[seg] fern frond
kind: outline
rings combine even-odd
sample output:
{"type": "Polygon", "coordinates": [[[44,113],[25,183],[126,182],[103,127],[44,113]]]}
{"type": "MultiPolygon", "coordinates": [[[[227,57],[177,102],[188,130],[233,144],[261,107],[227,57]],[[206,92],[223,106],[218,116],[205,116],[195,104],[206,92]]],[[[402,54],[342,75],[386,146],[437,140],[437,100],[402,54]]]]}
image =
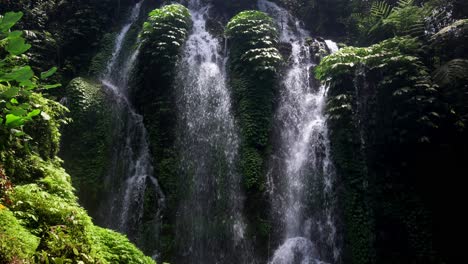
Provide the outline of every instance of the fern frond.
{"type": "Polygon", "coordinates": [[[390,5],[383,1],[376,1],[378,2],[374,2],[371,7],[370,13],[373,18],[380,20],[380,19],[384,19],[389,16],[392,10],[392,8],[390,5]]]}
{"type": "Polygon", "coordinates": [[[468,60],[460,59],[454,59],[445,64],[437,69],[434,73],[433,78],[436,83],[442,87],[445,87],[460,82],[464,82],[468,81],[468,60]]]}
{"type": "Polygon", "coordinates": [[[399,0],[397,3],[397,8],[396,6],[397,10],[399,8],[405,8],[411,6],[413,6],[414,2],[414,0],[399,0]]]}

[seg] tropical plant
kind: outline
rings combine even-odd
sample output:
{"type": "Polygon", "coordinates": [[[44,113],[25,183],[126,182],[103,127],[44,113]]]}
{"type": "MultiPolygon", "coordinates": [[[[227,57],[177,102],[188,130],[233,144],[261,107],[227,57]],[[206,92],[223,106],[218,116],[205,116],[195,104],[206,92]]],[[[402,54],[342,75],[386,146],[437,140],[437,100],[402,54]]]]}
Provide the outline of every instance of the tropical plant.
{"type": "Polygon", "coordinates": [[[429,5],[417,6],[414,0],[400,0],[393,6],[385,1],[374,1],[367,12],[355,13],[351,14],[349,23],[354,23],[358,35],[358,42],[361,44],[371,44],[386,39],[397,36],[403,36],[422,37],[425,35],[427,24],[429,17],[434,17],[433,20],[437,20],[436,17],[441,16],[436,12],[433,13],[434,7],[429,5]]]}
{"type": "Polygon", "coordinates": [[[0,62],[0,128],[4,137],[6,131],[17,137],[29,138],[23,130],[23,126],[37,116],[41,115],[46,120],[50,118],[46,112],[41,111],[41,107],[33,103],[31,99],[34,92],[59,87],[60,84],[47,85],[42,82],[55,73],[57,69],[55,67],[46,72],[41,73],[40,78],[36,77],[30,66],[25,64],[26,58],[22,55],[31,48],[31,45],[26,44],[21,31],[10,31],[11,28],[22,18],[22,12],[8,12],[0,19],[0,48],[4,50],[6,54],[0,62]]]}

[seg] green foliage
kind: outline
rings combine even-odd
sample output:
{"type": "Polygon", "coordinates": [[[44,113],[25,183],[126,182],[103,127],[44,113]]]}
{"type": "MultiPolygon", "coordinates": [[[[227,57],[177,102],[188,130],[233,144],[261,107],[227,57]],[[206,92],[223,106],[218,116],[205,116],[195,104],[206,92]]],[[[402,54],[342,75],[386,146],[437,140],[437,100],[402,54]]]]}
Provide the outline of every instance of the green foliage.
{"type": "Polygon", "coordinates": [[[37,248],[39,244],[39,238],[31,234],[27,229],[22,226],[18,220],[9,209],[6,208],[0,203],[0,263],[33,263],[32,260],[37,248]]]}
{"type": "Polygon", "coordinates": [[[241,151],[241,170],[244,176],[244,182],[248,189],[259,191],[263,190],[264,177],[263,172],[263,161],[268,143],[271,126],[275,81],[275,74],[282,59],[277,47],[278,35],[275,25],[270,17],[263,12],[255,11],[244,11],[232,18],[227,25],[225,33],[230,41],[230,61],[231,83],[234,93],[235,108],[240,121],[241,133],[243,140],[243,145],[241,151]]]}
{"type": "Polygon", "coordinates": [[[414,216],[419,219],[426,219],[427,212],[421,202],[415,202],[404,207],[398,192],[404,193],[410,199],[418,201],[410,184],[417,176],[413,174],[405,174],[411,155],[418,155],[418,149],[425,149],[436,139],[435,134],[441,123],[442,110],[437,103],[440,93],[437,86],[432,81],[429,68],[424,64],[420,56],[422,49],[421,42],[414,38],[390,38],[367,48],[347,47],[323,59],[319,66],[315,69],[317,78],[327,83],[330,87],[327,105],[329,120],[332,155],[339,174],[344,175],[345,190],[343,196],[347,236],[352,262],[357,263],[370,263],[381,260],[380,247],[388,247],[386,239],[377,232],[375,228],[381,228],[382,222],[397,223],[405,228],[406,242],[415,250],[413,254],[427,258],[431,257],[430,224],[425,223],[419,228],[414,228],[414,222],[408,220],[406,216],[410,211],[419,210],[420,214],[414,216]],[[390,212],[382,203],[398,209],[390,212]]]}
{"type": "MultiPolygon", "coordinates": [[[[27,101],[32,94],[32,90],[37,88],[48,89],[57,87],[59,85],[40,85],[31,68],[31,67],[20,62],[19,65],[14,61],[20,59],[15,57],[21,55],[31,48],[31,45],[25,43],[25,39],[22,36],[22,32],[18,31],[9,32],[9,30],[22,16],[21,12],[17,13],[9,12],[0,20],[0,47],[4,49],[7,53],[0,63],[0,106],[2,110],[0,118],[0,124],[2,129],[9,129],[12,134],[19,136],[25,135],[20,130],[27,121],[31,121],[33,117],[37,116],[42,112],[27,101]]],[[[56,71],[56,67],[40,75],[42,80],[51,76],[56,71]]]]}
{"type": "Polygon", "coordinates": [[[375,19],[383,19],[387,18],[390,14],[392,10],[391,6],[387,3],[384,1],[377,1],[372,4],[370,11],[370,15],[375,19]]]}
{"type": "Polygon", "coordinates": [[[437,69],[434,73],[434,80],[439,86],[444,87],[449,87],[450,85],[454,85],[465,83],[468,81],[468,60],[464,59],[455,59],[448,62],[437,69]]]}
{"type": "MultiPolygon", "coordinates": [[[[60,135],[59,126],[67,120],[62,117],[67,109],[55,102],[46,98],[38,92],[60,86],[59,84],[49,85],[42,82],[56,73],[57,68],[53,67],[48,71],[42,73],[40,78],[36,77],[30,66],[26,64],[26,60],[23,53],[31,47],[22,37],[22,32],[18,31],[7,32],[7,31],[0,32],[0,48],[4,49],[5,58],[0,63],[0,140],[1,144],[0,151],[0,160],[4,165],[7,173],[13,182],[17,182],[27,180],[32,177],[41,177],[42,173],[35,165],[37,159],[32,155],[27,154],[31,151],[38,153],[42,158],[47,159],[53,158],[58,151],[60,135]]],[[[3,29],[9,30],[22,15],[22,13],[7,13],[1,22],[3,29]]]]}
{"type": "Polygon", "coordinates": [[[78,195],[81,199],[81,203],[93,214],[97,209],[101,197],[105,175],[107,175],[108,163],[110,159],[113,135],[108,131],[113,131],[116,121],[113,114],[113,108],[109,100],[105,94],[101,84],[82,78],[75,78],[69,84],[66,89],[66,103],[71,112],[70,117],[74,120],[63,128],[63,146],[59,155],[66,161],[64,167],[72,176],[73,185],[77,188],[78,195]]]}
{"type": "Polygon", "coordinates": [[[146,256],[140,251],[131,243],[130,243],[126,237],[116,232],[96,226],[93,226],[92,228],[90,237],[94,244],[95,245],[93,249],[102,261],[103,263],[107,263],[114,264],[112,263],[125,264],[129,263],[142,264],[153,264],[155,263],[151,258],[146,256]]]}
{"type": "Polygon", "coordinates": [[[257,73],[266,72],[276,72],[278,64],[281,62],[282,58],[276,46],[278,41],[277,31],[274,23],[271,18],[263,12],[255,11],[244,11],[232,18],[227,25],[225,33],[228,38],[232,39],[233,43],[233,48],[237,54],[243,54],[239,57],[232,57],[233,61],[233,65],[238,65],[238,71],[242,69],[247,72],[252,70],[257,73]]]}
{"type": "MultiPolygon", "coordinates": [[[[35,256],[36,261],[42,263],[48,262],[55,263],[74,263],[82,261],[84,263],[154,263],[149,257],[145,257],[141,251],[137,250],[135,246],[130,243],[126,237],[109,230],[94,226],[85,210],[78,205],[77,200],[70,182],[70,177],[59,165],[48,162],[42,162],[41,167],[46,177],[32,184],[16,186],[10,196],[12,203],[10,207],[16,221],[21,225],[18,232],[24,229],[28,232],[24,239],[36,236],[40,238],[33,249],[25,252],[35,256]]],[[[11,250],[7,243],[7,248],[11,250]]]]}
{"type": "MultiPolygon", "coordinates": [[[[393,38],[367,48],[361,48],[347,47],[324,59],[316,69],[316,78],[339,84],[345,76],[350,74],[357,76],[363,73],[365,78],[373,74],[379,75],[376,85],[377,92],[393,96],[387,101],[394,106],[392,117],[402,127],[395,128],[395,136],[398,140],[409,141],[417,140],[421,142],[426,142],[430,139],[428,134],[431,129],[436,128],[439,116],[434,110],[435,97],[437,93],[436,87],[432,82],[427,68],[416,55],[420,48],[420,44],[416,39],[408,38],[393,38]],[[414,134],[408,133],[408,128],[417,126],[421,129],[414,134]],[[419,108],[415,111],[409,111],[417,104],[419,108]]],[[[347,111],[351,108],[350,104],[343,104],[343,100],[358,100],[353,90],[333,97],[329,102],[331,118],[339,118],[342,110],[347,111]]]]}
{"type": "Polygon", "coordinates": [[[148,19],[144,24],[141,34],[142,42],[142,52],[151,60],[147,61],[151,64],[157,64],[161,67],[169,69],[173,68],[179,54],[180,49],[188,36],[188,31],[190,30],[192,21],[190,14],[187,8],[179,4],[171,4],[150,12],[148,19]]]}
{"type": "Polygon", "coordinates": [[[394,7],[385,1],[373,1],[368,11],[360,9],[359,13],[355,13],[350,16],[347,22],[354,25],[357,36],[357,40],[359,44],[372,44],[392,37],[403,36],[424,37],[426,28],[426,22],[428,18],[436,14],[432,12],[435,8],[429,5],[419,6],[415,5],[414,0],[399,0],[394,7]]]}

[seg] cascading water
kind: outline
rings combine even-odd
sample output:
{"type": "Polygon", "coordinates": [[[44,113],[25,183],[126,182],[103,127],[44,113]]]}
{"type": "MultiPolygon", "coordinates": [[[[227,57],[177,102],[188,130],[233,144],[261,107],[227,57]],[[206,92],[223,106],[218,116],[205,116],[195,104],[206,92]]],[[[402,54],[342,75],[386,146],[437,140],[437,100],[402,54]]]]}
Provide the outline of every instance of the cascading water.
{"type": "Polygon", "coordinates": [[[178,111],[180,119],[179,126],[179,148],[181,155],[181,184],[183,189],[177,214],[176,233],[176,240],[178,255],[176,263],[254,263],[250,258],[249,249],[244,234],[244,221],[241,213],[243,200],[240,189],[241,179],[235,167],[239,141],[231,108],[230,94],[227,86],[225,69],[226,57],[222,52],[220,41],[206,30],[206,20],[209,10],[209,6],[202,5],[198,0],[188,1],[193,23],[193,30],[187,41],[178,72],[177,83],[178,111]]]}
{"type": "MultiPolygon", "coordinates": [[[[146,129],[143,123],[143,117],[136,113],[128,98],[129,81],[132,70],[139,51],[138,47],[132,52],[123,49],[124,43],[130,41],[138,43],[138,39],[129,39],[129,31],[138,19],[140,14],[140,10],[143,0],[134,6],[127,21],[116,38],[112,55],[107,65],[106,70],[101,79],[102,84],[109,91],[115,103],[114,113],[116,121],[114,132],[114,147],[109,171],[105,179],[104,188],[107,194],[107,202],[103,204],[100,213],[106,226],[127,234],[129,238],[138,243],[139,236],[144,209],[144,196],[146,192],[151,192],[159,200],[153,211],[155,219],[159,218],[160,210],[164,203],[164,196],[153,174],[146,129]]],[[[156,231],[153,236],[157,237],[156,231]]]]}
{"type": "MultiPolygon", "coordinates": [[[[306,40],[309,36],[308,32],[302,28],[299,21],[290,15],[288,11],[271,2],[264,0],[258,0],[259,9],[270,14],[277,22],[281,33],[280,42],[289,43],[291,47],[291,53],[289,59],[289,65],[283,78],[279,104],[275,119],[279,138],[275,148],[275,157],[272,162],[277,169],[269,175],[269,186],[273,209],[273,218],[281,221],[278,225],[282,233],[278,235],[283,243],[274,254],[271,261],[272,264],[306,263],[319,263],[319,259],[334,263],[339,262],[340,255],[335,226],[333,188],[335,177],[334,167],[331,163],[325,112],[326,96],[327,88],[316,84],[313,79],[312,70],[314,66],[310,45],[306,40]]],[[[328,49],[335,51],[336,45],[331,41],[327,41],[328,49]]]]}

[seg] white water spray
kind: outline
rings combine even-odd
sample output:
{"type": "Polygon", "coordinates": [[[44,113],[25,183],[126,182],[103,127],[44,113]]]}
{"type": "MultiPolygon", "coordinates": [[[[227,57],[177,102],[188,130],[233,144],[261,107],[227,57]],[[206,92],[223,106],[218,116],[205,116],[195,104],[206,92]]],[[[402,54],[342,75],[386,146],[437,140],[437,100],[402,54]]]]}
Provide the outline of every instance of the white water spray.
{"type": "MultiPolygon", "coordinates": [[[[334,200],[332,190],[335,178],[335,172],[331,162],[325,111],[327,87],[318,85],[314,82],[312,70],[315,66],[312,58],[310,46],[306,40],[309,36],[308,32],[301,27],[301,23],[290,15],[288,11],[271,2],[264,0],[258,0],[259,9],[270,14],[276,21],[281,33],[279,41],[291,44],[291,53],[289,59],[289,65],[282,83],[279,106],[275,117],[280,136],[276,156],[279,163],[280,172],[278,176],[269,180],[271,198],[273,202],[274,211],[282,221],[281,226],[285,227],[282,235],[284,243],[276,251],[271,262],[273,264],[302,263],[300,264],[317,263],[318,259],[331,256],[330,261],[339,261],[340,251],[336,244],[336,232],[334,214],[334,200]]],[[[336,51],[337,47],[334,42],[326,40],[329,50],[336,51]]]]}
{"type": "Polygon", "coordinates": [[[156,179],[153,175],[153,171],[146,129],[143,122],[143,117],[136,112],[128,98],[129,80],[137,57],[139,53],[139,46],[129,54],[123,47],[126,41],[138,42],[138,39],[129,41],[129,31],[138,19],[143,0],[134,6],[126,23],[122,28],[116,38],[112,55],[107,64],[106,71],[100,81],[110,92],[115,101],[116,115],[118,122],[111,167],[106,181],[114,193],[104,209],[108,214],[107,225],[127,234],[132,240],[137,240],[144,209],[144,196],[150,187],[158,201],[157,209],[154,213],[154,218],[159,218],[165,198],[156,179]]]}

